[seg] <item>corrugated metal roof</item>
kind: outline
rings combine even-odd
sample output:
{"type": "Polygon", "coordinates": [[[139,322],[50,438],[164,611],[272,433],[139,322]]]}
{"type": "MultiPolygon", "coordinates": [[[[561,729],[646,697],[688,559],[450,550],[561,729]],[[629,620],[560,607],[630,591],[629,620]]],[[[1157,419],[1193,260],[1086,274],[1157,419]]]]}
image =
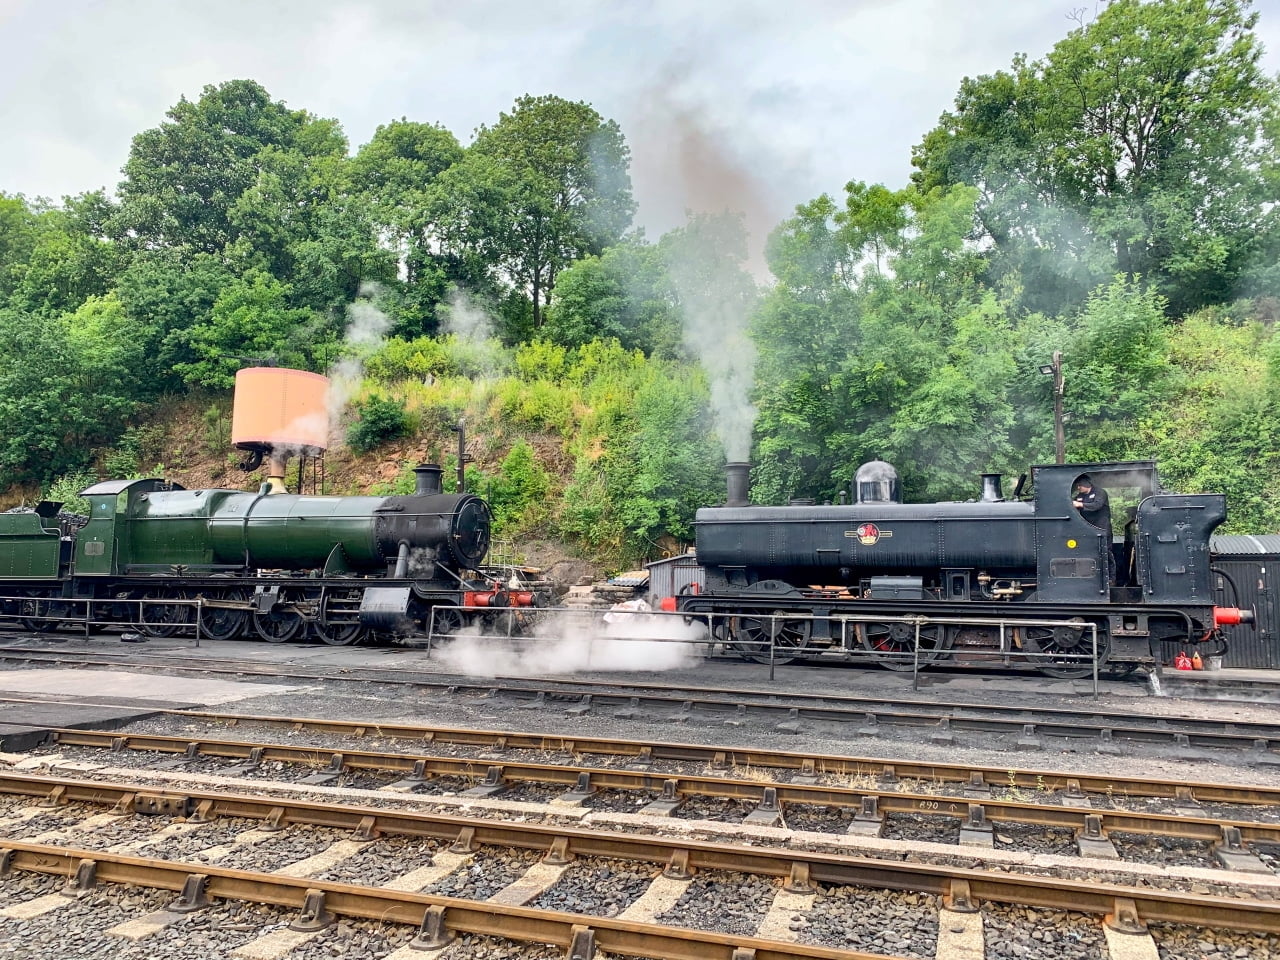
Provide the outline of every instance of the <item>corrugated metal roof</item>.
{"type": "Polygon", "coordinates": [[[654,561],[649,562],[645,564],[646,569],[650,569],[674,564],[693,565],[697,565],[696,554],[691,550],[683,554],[679,554],[654,561]]]}
{"type": "Polygon", "coordinates": [[[626,572],[612,578],[607,581],[610,585],[623,586],[640,586],[646,584],[649,579],[649,573],[641,571],[633,571],[631,572],[626,572]]]}
{"type": "Polygon", "coordinates": [[[1215,554],[1223,556],[1280,555],[1280,535],[1267,535],[1220,535],[1211,537],[1210,547],[1215,554]]]}

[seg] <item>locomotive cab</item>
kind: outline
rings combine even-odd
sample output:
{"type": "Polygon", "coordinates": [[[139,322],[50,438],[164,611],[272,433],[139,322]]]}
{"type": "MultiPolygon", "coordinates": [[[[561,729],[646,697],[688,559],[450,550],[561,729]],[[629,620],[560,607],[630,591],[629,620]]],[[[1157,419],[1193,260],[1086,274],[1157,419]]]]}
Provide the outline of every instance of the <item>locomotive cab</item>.
{"type": "Polygon", "coordinates": [[[1038,601],[1094,603],[1130,602],[1183,604],[1211,602],[1208,544],[1210,533],[1225,520],[1225,496],[1218,494],[1187,495],[1166,493],[1161,487],[1154,460],[1133,462],[1050,465],[1033,467],[1035,485],[1038,601]],[[1113,509],[1105,530],[1089,520],[1073,504],[1077,482],[1086,477],[1106,492],[1113,509]],[[1131,516],[1117,539],[1113,526],[1116,516],[1131,516]],[[1137,504],[1127,511],[1121,509],[1125,503],[1137,504]]]}

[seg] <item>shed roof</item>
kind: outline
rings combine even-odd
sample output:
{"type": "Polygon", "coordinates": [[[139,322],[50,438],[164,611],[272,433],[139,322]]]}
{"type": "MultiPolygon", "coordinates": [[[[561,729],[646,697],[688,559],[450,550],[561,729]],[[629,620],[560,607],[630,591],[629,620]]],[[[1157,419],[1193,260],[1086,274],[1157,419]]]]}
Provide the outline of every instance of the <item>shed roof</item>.
{"type": "Polygon", "coordinates": [[[1263,535],[1219,535],[1211,537],[1210,543],[1211,551],[1220,556],[1239,556],[1280,555],[1280,535],[1275,534],[1263,535]]]}

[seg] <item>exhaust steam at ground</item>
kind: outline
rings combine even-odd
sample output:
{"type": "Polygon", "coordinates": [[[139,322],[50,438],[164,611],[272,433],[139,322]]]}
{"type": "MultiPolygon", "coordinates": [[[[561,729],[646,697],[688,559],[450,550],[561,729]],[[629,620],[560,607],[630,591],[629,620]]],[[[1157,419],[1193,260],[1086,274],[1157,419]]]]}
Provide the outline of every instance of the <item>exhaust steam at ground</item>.
{"type": "Polygon", "coordinates": [[[611,614],[615,622],[603,623],[593,615],[588,619],[568,613],[561,613],[539,624],[532,639],[480,636],[477,628],[472,628],[436,647],[433,656],[448,668],[460,674],[478,677],[544,675],[569,675],[586,672],[656,672],[694,667],[704,659],[707,634],[704,623],[685,624],[681,618],[640,613],[611,614]]]}

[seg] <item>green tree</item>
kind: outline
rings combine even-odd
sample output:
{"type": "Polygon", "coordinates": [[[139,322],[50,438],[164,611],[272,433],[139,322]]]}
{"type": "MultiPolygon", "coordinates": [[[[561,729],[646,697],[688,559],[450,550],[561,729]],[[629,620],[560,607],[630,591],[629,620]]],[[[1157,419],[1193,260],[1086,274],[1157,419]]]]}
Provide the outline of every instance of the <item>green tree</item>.
{"type": "Polygon", "coordinates": [[[137,409],[142,388],[136,376],[142,346],[135,327],[113,296],[89,298],[75,313],[52,317],[9,310],[0,312],[0,335],[7,347],[0,357],[0,478],[9,481],[47,478],[87,465],[92,447],[115,440],[130,415],[137,409]]]}
{"type": "Polygon", "coordinates": [[[335,121],[316,118],[301,110],[289,110],[283,102],[272,100],[265,89],[252,80],[234,80],[206,88],[196,103],[183,98],[167,113],[168,121],[135,136],[124,170],[125,179],[119,186],[122,207],[112,223],[117,234],[140,248],[159,246],[184,247],[193,252],[217,254],[242,234],[244,221],[233,216],[233,209],[243,194],[279,163],[275,151],[293,152],[308,158],[343,156],[347,143],[335,121]]]}
{"type": "Polygon", "coordinates": [[[462,159],[463,151],[453,134],[441,126],[400,120],[379,127],[369,143],[361,147],[350,166],[350,180],[357,195],[367,203],[377,227],[394,250],[404,282],[394,288],[389,305],[399,318],[398,329],[409,336],[434,330],[435,307],[443,299],[449,282],[461,283],[478,292],[483,286],[484,270],[477,276],[458,249],[445,242],[439,220],[447,195],[441,195],[440,177],[462,159]]]}
{"type": "Polygon", "coordinates": [[[1163,298],[1144,285],[1121,276],[1090,295],[1063,358],[1070,376],[1063,402],[1072,415],[1071,458],[1087,461],[1121,459],[1144,456],[1138,427],[1175,385],[1169,353],[1163,298]]]}
{"type": "Polygon", "coordinates": [[[594,339],[616,338],[625,349],[639,349],[650,355],[670,358],[681,354],[680,320],[676,312],[676,297],[661,248],[636,240],[628,240],[609,247],[601,255],[585,257],[563,271],[557,283],[557,300],[547,309],[543,335],[552,341],[567,346],[580,346],[594,339]]]}
{"type": "Polygon", "coordinates": [[[15,282],[21,277],[30,258],[38,235],[36,214],[22,195],[12,196],[0,192],[0,305],[7,298],[15,282]]]}
{"type": "Polygon", "coordinates": [[[472,225],[490,236],[495,263],[532,301],[534,329],[542,327],[542,310],[549,303],[560,272],[573,261],[589,254],[598,254],[621,237],[635,212],[628,170],[630,151],[616,122],[605,120],[586,103],[569,101],[553,96],[518,98],[511,113],[502,113],[496,125],[480,128],[458,175],[475,186],[467,194],[480,195],[498,208],[470,209],[479,222],[472,225]]]}
{"type": "Polygon", "coordinates": [[[796,495],[834,500],[860,462],[879,457],[897,464],[909,495],[929,499],[971,495],[974,474],[1009,466],[1014,454],[1009,437],[1016,418],[1009,394],[1015,375],[1016,334],[1002,302],[977,282],[981,256],[965,241],[972,229],[975,194],[970,188],[892,191],[851,182],[843,211],[827,196],[803,206],[769,238],[769,263],[779,280],[754,318],[753,331],[763,358],[758,370],[755,495],[775,503],[796,495]]]}
{"type": "Polygon", "coordinates": [[[1263,73],[1249,0],[1115,0],[1057,44],[1043,61],[1016,58],[1010,71],[963,81],[954,107],[915,151],[916,181],[923,187],[968,182],[981,190],[978,213],[983,235],[994,244],[993,269],[997,279],[1019,272],[1030,308],[1060,311],[1114,272],[1145,277],[1167,297],[1172,314],[1229,298],[1263,242],[1277,231],[1276,128],[1268,123],[1277,88],[1263,73]]]}
{"type": "Polygon", "coordinates": [[[290,287],[262,271],[252,271],[244,277],[234,280],[224,287],[213,305],[209,319],[191,327],[187,335],[195,360],[174,367],[188,382],[227,390],[234,385],[234,373],[242,366],[259,363],[306,368],[317,354],[326,358],[334,346],[332,336],[316,336],[316,319],[310,310],[289,307],[290,287]]]}
{"type": "Polygon", "coordinates": [[[187,255],[171,249],[156,249],[137,253],[118,278],[116,293],[125,311],[134,322],[145,351],[138,378],[141,389],[152,395],[180,388],[184,382],[178,370],[198,360],[189,335],[190,328],[209,324],[214,306],[223,288],[233,281],[234,275],[223,263],[222,258],[208,254],[187,255]]]}

